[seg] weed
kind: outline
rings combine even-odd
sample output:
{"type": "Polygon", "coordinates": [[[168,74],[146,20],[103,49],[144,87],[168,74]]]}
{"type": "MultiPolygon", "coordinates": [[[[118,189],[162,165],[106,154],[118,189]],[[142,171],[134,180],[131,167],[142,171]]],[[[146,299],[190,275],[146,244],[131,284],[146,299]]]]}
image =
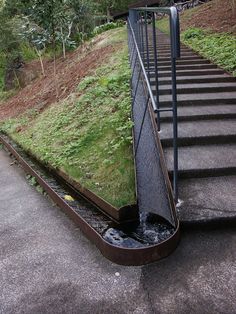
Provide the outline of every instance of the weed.
{"type": "Polygon", "coordinates": [[[202,55],[206,58],[212,61],[226,70],[230,72],[236,77],[236,44],[235,46],[236,39],[234,35],[227,34],[223,33],[217,34],[212,34],[197,28],[192,28],[194,29],[189,29],[183,33],[181,37],[183,42],[202,55]]]}
{"type": "Polygon", "coordinates": [[[26,177],[30,185],[36,187],[38,184],[36,178],[30,175],[27,175],[26,177]]]}
{"type": "Polygon", "coordinates": [[[156,27],[163,32],[169,34],[170,32],[169,17],[164,17],[156,21],[156,27]]]}
{"type": "Polygon", "coordinates": [[[120,21],[116,22],[111,22],[95,27],[94,32],[93,30],[92,36],[95,36],[109,30],[118,28],[124,25],[124,22],[123,21],[120,21]]]}
{"type": "Polygon", "coordinates": [[[185,41],[193,39],[202,39],[204,36],[204,31],[201,29],[195,28],[191,28],[187,30],[183,33],[182,38],[185,41]]]}

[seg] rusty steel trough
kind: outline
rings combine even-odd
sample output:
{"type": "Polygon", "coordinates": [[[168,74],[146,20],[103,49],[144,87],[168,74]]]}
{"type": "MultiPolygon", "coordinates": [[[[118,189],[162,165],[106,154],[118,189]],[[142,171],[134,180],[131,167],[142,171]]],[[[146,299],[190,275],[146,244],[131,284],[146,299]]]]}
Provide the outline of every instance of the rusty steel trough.
{"type": "MultiPolygon", "coordinates": [[[[110,219],[104,213],[104,209],[100,208],[81,196],[81,192],[74,187],[72,182],[66,183],[65,178],[61,177],[59,173],[55,174],[56,180],[59,184],[66,185],[66,192],[78,199],[83,209],[82,214],[75,210],[75,205],[64,199],[62,193],[58,193],[58,189],[53,188],[41,171],[37,171],[37,167],[41,167],[45,172],[45,166],[37,164],[35,169],[33,160],[29,161],[30,155],[23,153],[22,149],[13,142],[5,135],[0,135],[0,141],[4,146],[14,157],[24,169],[26,173],[36,178],[38,183],[47,193],[50,197],[74,222],[81,230],[89,240],[94,243],[104,256],[115,263],[123,265],[142,265],[156,261],[167,256],[177,247],[179,240],[179,221],[175,229],[157,215],[156,216],[144,214],[146,218],[142,222],[119,224],[110,219]],[[148,237],[142,239],[143,230],[139,235],[137,230],[148,224],[148,231],[155,232],[157,226],[165,225],[163,230],[167,230],[167,234],[166,238],[155,243],[147,241],[148,237]],[[117,237],[125,240],[117,243],[117,237]],[[90,216],[90,221],[87,217],[88,213],[90,216]],[[111,232],[115,233],[114,237],[111,232]],[[153,231],[151,230],[153,225],[153,231]]],[[[49,168],[48,177],[52,178],[52,172],[49,168]]]]}

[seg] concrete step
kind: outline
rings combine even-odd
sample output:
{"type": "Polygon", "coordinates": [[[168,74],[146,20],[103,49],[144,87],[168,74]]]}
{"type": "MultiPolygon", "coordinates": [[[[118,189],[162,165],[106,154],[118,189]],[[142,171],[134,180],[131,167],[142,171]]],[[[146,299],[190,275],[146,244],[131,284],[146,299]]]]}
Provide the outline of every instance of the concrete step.
{"type": "Polygon", "coordinates": [[[210,220],[216,221],[229,219],[236,216],[236,176],[222,176],[220,177],[186,179],[179,180],[179,193],[181,201],[181,205],[178,209],[181,222],[197,223],[206,222],[210,220]]]}
{"type": "MultiPolygon", "coordinates": [[[[228,119],[224,120],[204,120],[186,121],[182,121],[178,123],[178,143],[180,146],[204,144],[212,144],[223,143],[236,142],[236,119],[228,119]]],[[[162,142],[163,146],[168,147],[173,145],[173,126],[172,122],[162,122],[161,125],[161,131],[160,135],[162,142]]]]}
{"type": "MultiPolygon", "coordinates": [[[[177,78],[177,83],[180,84],[191,84],[204,83],[209,84],[207,83],[231,82],[235,82],[236,84],[236,78],[233,77],[226,74],[213,74],[211,75],[198,75],[194,76],[188,75],[179,77],[178,75],[177,78]]],[[[170,78],[166,77],[159,77],[158,80],[159,85],[164,85],[168,84],[171,85],[172,81],[170,78]]],[[[155,77],[151,77],[150,80],[153,85],[155,81],[156,81],[156,78],[155,77]]]]}
{"type": "MultiPolygon", "coordinates": [[[[191,59],[183,60],[181,57],[181,59],[176,61],[176,64],[179,65],[187,65],[204,64],[202,65],[208,64],[211,62],[206,60],[197,58],[195,59],[191,59]]],[[[170,59],[166,61],[162,61],[158,60],[158,69],[161,66],[171,66],[171,61],[170,59]]],[[[149,66],[154,67],[155,64],[153,59],[150,59],[149,62],[149,66]]],[[[144,65],[147,66],[147,63],[145,59],[144,61],[144,65]]]]}
{"type": "MultiPolygon", "coordinates": [[[[222,69],[215,67],[217,68],[205,69],[189,69],[181,70],[177,69],[176,74],[177,74],[177,78],[188,75],[195,76],[216,75],[221,74],[225,74],[225,73],[222,69]]],[[[167,77],[171,78],[171,71],[169,70],[163,69],[165,70],[159,69],[158,73],[159,77],[167,77]]],[[[155,73],[152,68],[150,70],[149,74],[150,78],[155,77],[155,73]]]]}
{"type": "MultiPolygon", "coordinates": [[[[199,55],[190,50],[183,50],[185,51],[181,51],[181,58],[179,58],[176,60],[181,60],[182,58],[189,57],[195,57],[202,58],[199,55]]],[[[157,50],[158,59],[159,58],[169,58],[170,60],[171,54],[171,50],[157,50]]],[[[152,52],[149,52],[149,57],[154,59],[154,52],[150,51],[152,52]]],[[[148,54],[145,52],[141,52],[141,56],[146,57],[148,54]]]]}
{"type": "MultiPolygon", "coordinates": [[[[191,55],[182,56],[181,59],[178,59],[177,62],[183,60],[181,61],[193,60],[191,61],[200,60],[204,60],[203,57],[201,57],[197,55],[193,55],[195,54],[191,55]]],[[[159,57],[158,55],[158,62],[161,62],[170,61],[170,57],[159,57]]],[[[150,58],[152,57],[151,61],[155,62],[154,61],[154,57],[153,54],[148,56],[150,56],[150,58]]]]}
{"type": "MultiPolygon", "coordinates": [[[[166,49],[161,48],[157,48],[157,50],[156,50],[159,57],[159,54],[166,54],[171,53],[171,48],[164,48],[166,49]]],[[[182,58],[182,54],[189,53],[193,54],[195,53],[191,50],[187,48],[186,49],[182,49],[181,52],[181,56],[182,58]]],[[[153,49],[148,52],[150,56],[151,55],[154,55],[154,51],[153,49]]],[[[143,53],[147,54],[146,50],[145,49],[143,53]]]]}
{"type": "MultiPolygon", "coordinates": [[[[215,93],[185,94],[179,94],[177,98],[178,98],[178,106],[201,105],[207,105],[220,103],[223,104],[236,104],[236,93],[235,91],[233,92],[223,92],[215,93]]],[[[172,104],[171,99],[172,101],[172,96],[170,95],[160,95],[159,99],[160,101],[160,105],[163,107],[170,107],[172,104]]]]}
{"type": "MultiPolygon", "coordinates": [[[[176,60],[179,60],[183,58],[190,57],[196,57],[200,58],[201,57],[192,51],[181,51],[181,58],[176,60]]],[[[159,58],[169,58],[169,60],[171,56],[171,52],[169,51],[163,52],[165,51],[157,51],[158,57],[159,58]]],[[[149,53],[149,56],[154,58],[154,53],[150,52],[152,53],[149,53]]],[[[146,54],[143,55],[146,56],[146,54]]]]}
{"type": "MultiPolygon", "coordinates": [[[[219,83],[212,83],[186,84],[177,84],[177,89],[178,95],[183,94],[192,94],[207,93],[228,92],[232,91],[236,91],[236,82],[227,82],[221,83],[223,82],[219,83]]],[[[160,85],[159,88],[159,95],[171,95],[172,93],[172,86],[170,85],[160,85]]],[[[156,87],[153,82],[152,85],[152,89],[155,96],[156,94],[156,87]]]]}
{"type": "MultiPolygon", "coordinates": [[[[201,106],[202,105],[196,106],[189,106],[179,107],[178,110],[178,121],[188,121],[209,120],[230,119],[235,119],[236,117],[236,106],[234,105],[216,104],[218,105],[210,106],[205,105],[201,106]]],[[[171,122],[172,124],[172,112],[162,112],[161,115],[161,121],[164,122],[171,122]]]]}
{"type": "MultiPolygon", "coordinates": [[[[234,144],[229,144],[207,145],[200,145],[184,147],[179,147],[179,177],[191,178],[202,177],[230,175],[236,175],[236,143],[234,144]]],[[[164,150],[167,167],[171,176],[173,171],[173,148],[165,148],[164,150]]]]}
{"type": "MultiPolygon", "coordinates": [[[[162,47],[158,47],[157,45],[157,50],[158,52],[162,52],[166,53],[164,52],[168,52],[172,49],[171,48],[170,46],[162,47]]],[[[189,52],[193,53],[193,49],[192,51],[191,49],[186,47],[182,47],[181,49],[181,53],[184,52],[189,52]]],[[[146,52],[145,50],[144,52],[146,52]]]]}
{"type": "MultiPolygon", "coordinates": [[[[213,64],[207,63],[207,61],[203,64],[194,64],[180,65],[176,65],[177,72],[179,70],[190,70],[192,71],[200,69],[202,70],[205,69],[213,69],[217,68],[217,66],[213,64]]],[[[169,66],[159,66],[158,69],[160,71],[166,71],[171,70],[171,67],[169,66]]],[[[153,67],[149,68],[152,69],[152,68],[153,67]]]]}

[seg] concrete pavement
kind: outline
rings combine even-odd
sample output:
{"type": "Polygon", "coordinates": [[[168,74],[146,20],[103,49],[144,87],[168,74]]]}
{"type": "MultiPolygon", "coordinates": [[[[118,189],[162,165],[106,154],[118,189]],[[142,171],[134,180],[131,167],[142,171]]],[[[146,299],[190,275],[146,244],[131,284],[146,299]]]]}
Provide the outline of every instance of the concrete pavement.
{"type": "Polygon", "coordinates": [[[213,313],[232,314],[236,313],[236,231],[232,229],[224,229],[212,231],[183,231],[181,243],[175,252],[169,257],[157,263],[141,267],[126,267],[115,265],[104,258],[95,247],[87,240],[70,219],[63,214],[49,199],[39,193],[27,183],[24,172],[16,165],[10,165],[12,161],[3,150],[0,150],[0,308],[0,314],[21,313],[29,314],[48,313],[165,313],[189,313],[213,313]]]}

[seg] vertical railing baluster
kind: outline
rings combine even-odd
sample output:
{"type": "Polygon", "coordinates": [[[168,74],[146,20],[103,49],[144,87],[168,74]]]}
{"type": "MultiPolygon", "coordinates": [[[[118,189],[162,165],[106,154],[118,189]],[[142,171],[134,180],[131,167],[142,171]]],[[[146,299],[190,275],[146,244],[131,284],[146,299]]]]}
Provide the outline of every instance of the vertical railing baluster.
{"type": "Polygon", "coordinates": [[[141,44],[142,42],[141,49],[141,55],[143,61],[144,59],[144,35],[143,24],[143,20],[142,11],[141,13],[141,17],[140,21],[141,29],[141,44]]]}
{"type": "Polygon", "coordinates": [[[159,97],[159,87],[158,70],[158,61],[157,48],[156,31],[156,27],[155,14],[153,11],[152,16],[153,20],[152,21],[153,41],[154,53],[154,60],[155,74],[155,78],[156,96],[156,106],[158,111],[157,112],[157,121],[158,131],[160,131],[161,127],[160,117],[160,113],[159,108],[160,110],[159,97]]]}
{"type": "Polygon", "coordinates": [[[144,16],[145,16],[144,20],[145,28],[145,35],[146,39],[145,37],[146,45],[146,57],[147,71],[149,80],[150,82],[150,60],[149,47],[148,30],[148,28],[147,13],[145,10],[144,16]]]}
{"type": "Polygon", "coordinates": [[[178,145],[177,141],[178,137],[178,123],[177,118],[178,114],[177,109],[177,96],[176,75],[176,58],[177,52],[176,31],[176,25],[174,25],[172,19],[170,19],[170,25],[171,47],[171,66],[172,88],[172,99],[173,121],[173,159],[174,163],[173,168],[174,168],[173,175],[173,189],[175,201],[177,204],[178,200],[178,145]]]}

